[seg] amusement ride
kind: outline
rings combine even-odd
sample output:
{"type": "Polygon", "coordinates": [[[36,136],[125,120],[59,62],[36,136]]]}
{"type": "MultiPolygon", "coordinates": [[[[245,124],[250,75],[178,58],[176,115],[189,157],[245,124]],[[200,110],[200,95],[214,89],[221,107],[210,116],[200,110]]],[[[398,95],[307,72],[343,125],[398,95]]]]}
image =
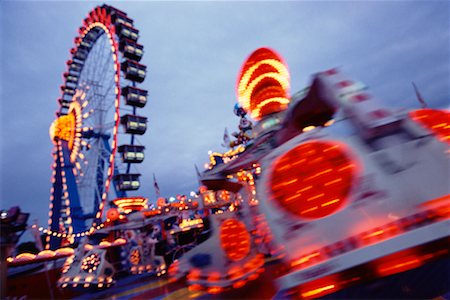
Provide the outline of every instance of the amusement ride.
{"type": "Polygon", "coordinates": [[[389,282],[391,296],[410,294],[417,297],[432,298],[449,292],[441,275],[445,270],[435,262],[448,261],[450,202],[448,186],[448,163],[450,155],[450,115],[448,111],[428,108],[394,111],[385,107],[360,83],[350,79],[336,68],[314,74],[310,86],[290,96],[290,77],[287,64],[278,53],[267,47],[256,49],[244,62],[238,76],[236,91],[238,102],[233,111],[240,119],[233,141],[225,130],[223,145],[227,151],[211,153],[204,172],[198,172],[200,189],[190,197],[180,196],[174,201],[159,197],[153,207],[149,207],[147,198],[128,195],[139,188],[139,174],[133,167],[144,160],[144,146],[137,143],[136,136],[145,134],[148,119],[136,113],[147,103],[147,91],[137,87],[145,79],[146,67],[140,63],[144,47],[138,43],[139,33],[126,13],[105,4],[92,10],[81,26],[67,64],[57,116],[50,129],[50,135],[55,147],[48,228],[34,228],[46,236],[46,249],[35,256],[26,252],[8,260],[11,267],[61,259],[62,263],[53,266],[53,277],[60,297],[107,290],[124,278],[137,275],[168,276],[168,282],[183,282],[194,295],[219,294],[242,289],[265,272],[269,258],[278,262],[283,272],[271,276],[277,289],[274,299],[333,297],[342,298],[368,295],[372,283],[389,282]],[[433,280],[433,287],[418,284],[412,278],[425,275],[433,280]],[[398,280],[406,276],[401,287],[388,279],[394,277],[398,280]]]}
{"type": "Polygon", "coordinates": [[[61,86],[61,96],[58,100],[60,106],[50,130],[50,136],[55,146],[53,155],[54,159],[48,228],[43,232],[47,234],[47,248],[55,249],[64,241],[69,244],[73,243],[74,239],[100,228],[105,209],[109,205],[108,200],[127,197],[127,192],[139,189],[139,173],[134,171],[133,165],[143,163],[145,146],[137,144],[136,136],[143,135],[147,128],[147,118],[137,114],[137,110],[146,105],[148,92],[137,86],[144,81],[146,74],[146,66],[139,63],[143,55],[143,46],[138,43],[139,31],[133,26],[133,20],[125,13],[106,4],[91,11],[79,29],[79,34],[74,40],[74,46],[70,51],[70,58],[67,62],[67,69],[63,76],[65,82],[61,86]]]}

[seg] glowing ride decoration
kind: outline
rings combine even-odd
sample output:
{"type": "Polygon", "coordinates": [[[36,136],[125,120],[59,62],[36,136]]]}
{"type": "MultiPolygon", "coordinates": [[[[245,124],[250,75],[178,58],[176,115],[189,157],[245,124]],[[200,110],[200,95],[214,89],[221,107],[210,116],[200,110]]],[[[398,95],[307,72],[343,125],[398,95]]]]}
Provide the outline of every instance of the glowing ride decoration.
{"type": "Polygon", "coordinates": [[[340,143],[332,141],[309,141],[290,150],[279,158],[274,164],[270,182],[270,188],[274,200],[287,211],[302,218],[313,219],[325,217],[335,212],[344,205],[346,199],[350,191],[355,175],[359,172],[357,164],[350,153],[349,149],[340,143]]]}
{"type": "Polygon", "coordinates": [[[122,209],[125,213],[129,213],[133,211],[139,211],[143,209],[147,209],[148,207],[147,203],[149,199],[142,197],[128,197],[124,198],[119,198],[115,199],[112,201],[118,208],[122,209]]]}
{"type": "Polygon", "coordinates": [[[91,273],[95,271],[97,269],[101,262],[99,255],[96,253],[94,253],[89,256],[85,257],[82,262],[81,269],[86,272],[91,273]]]}
{"type": "Polygon", "coordinates": [[[233,261],[240,261],[248,255],[250,251],[250,236],[244,224],[238,220],[232,219],[226,219],[222,224],[220,228],[220,238],[221,246],[225,253],[228,258],[233,261]]]}
{"type": "Polygon", "coordinates": [[[251,115],[255,120],[259,120],[267,115],[285,110],[290,101],[288,97],[290,85],[290,79],[288,69],[280,56],[272,50],[267,48],[260,48],[253,52],[247,59],[242,68],[238,77],[237,92],[239,102],[245,111],[251,115]]]}
{"type": "Polygon", "coordinates": [[[190,220],[186,219],[183,219],[179,226],[181,229],[188,228],[196,226],[199,226],[203,225],[203,220],[201,219],[194,219],[190,220]]]}
{"type": "Polygon", "coordinates": [[[245,146],[241,145],[236,148],[237,149],[232,149],[224,153],[214,152],[211,153],[209,157],[210,161],[208,168],[211,169],[215,166],[219,164],[218,158],[222,159],[222,163],[226,164],[232,161],[237,158],[238,158],[239,154],[245,151],[245,146]]]}
{"type": "Polygon", "coordinates": [[[131,264],[135,266],[139,264],[141,260],[141,256],[139,250],[139,249],[135,248],[137,249],[132,249],[130,254],[129,259],[131,263],[131,264]]]}

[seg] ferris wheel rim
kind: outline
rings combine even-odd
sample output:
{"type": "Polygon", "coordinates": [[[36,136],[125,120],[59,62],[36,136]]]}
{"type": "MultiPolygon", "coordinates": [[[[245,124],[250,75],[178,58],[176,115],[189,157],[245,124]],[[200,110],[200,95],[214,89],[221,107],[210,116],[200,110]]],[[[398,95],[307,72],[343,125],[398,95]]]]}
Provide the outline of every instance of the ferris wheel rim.
{"type": "MultiPolygon", "coordinates": [[[[90,55],[96,45],[105,34],[111,50],[108,52],[112,58],[114,67],[114,81],[115,85],[113,86],[115,99],[113,100],[114,106],[114,118],[112,130],[112,139],[110,143],[109,156],[108,160],[106,161],[107,167],[107,174],[102,187],[100,202],[98,207],[94,207],[95,218],[92,226],[96,226],[97,220],[101,219],[110,188],[114,170],[115,157],[117,150],[117,137],[119,129],[120,121],[121,74],[119,58],[119,50],[116,38],[115,31],[112,27],[98,21],[90,24],[79,36],[78,43],[75,43],[77,47],[84,42],[88,34],[100,28],[102,32],[97,33],[97,36],[88,51],[85,61],[88,61],[90,55]]],[[[80,79],[86,67],[84,63],[80,73],[80,79]]],[[[98,151],[95,156],[100,159],[104,156],[98,151]]],[[[97,141],[96,145],[101,145],[101,141],[97,141]]],[[[106,123],[94,124],[102,126],[106,123]]],[[[105,149],[101,147],[98,147],[100,151],[105,149]]],[[[79,87],[80,83],[75,87],[79,87]]]]}

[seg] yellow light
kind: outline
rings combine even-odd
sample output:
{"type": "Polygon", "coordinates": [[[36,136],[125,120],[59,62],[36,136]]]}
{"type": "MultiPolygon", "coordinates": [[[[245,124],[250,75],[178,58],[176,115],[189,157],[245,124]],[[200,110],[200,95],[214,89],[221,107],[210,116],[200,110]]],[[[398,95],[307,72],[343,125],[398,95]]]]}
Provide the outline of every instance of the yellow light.
{"type": "Polygon", "coordinates": [[[304,127],[302,130],[302,132],[307,132],[312,130],[316,128],[315,126],[306,126],[308,127],[304,127]]]}
{"type": "Polygon", "coordinates": [[[258,104],[256,108],[252,111],[252,116],[254,116],[254,118],[260,118],[261,114],[261,109],[265,106],[272,103],[278,103],[287,108],[288,103],[289,105],[290,100],[286,98],[280,97],[276,97],[268,99],[267,99],[258,104]]]}
{"type": "Polygon", "coordinates": [[[323,125],[326,127],[330,126],[336,122],[334,121],[336,120],[332,119],[328,121],[323,125]]]}
{"type": "Polygon", "coordinates": [[[300,295],[305,298],[313,296],[321,293],[328,290],[335,288],[335,285],[333,284],[331,285],[330,285],[319,288],[306,292],[305,292],[300,295]]]}
{"type": "Polygon", "coordinates": [[[271,59],[264,59],[266,60],[262,60],[255,64],[247,70],[241,80],[240,80],[238,88],[239,94],[242,94],[246,89],[251,76],[255,70],[264,64],[270,65],[270,66],[275,68],[278,72],[287,78],[289,78],[289,73],[285,65],[278,61],[279,60],[271,59]]]}

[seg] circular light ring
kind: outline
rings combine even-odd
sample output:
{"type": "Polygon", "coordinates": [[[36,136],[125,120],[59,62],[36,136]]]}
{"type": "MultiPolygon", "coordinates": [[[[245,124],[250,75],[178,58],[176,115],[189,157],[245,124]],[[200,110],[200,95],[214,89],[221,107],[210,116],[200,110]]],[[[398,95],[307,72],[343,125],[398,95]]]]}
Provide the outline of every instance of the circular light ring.
{"type": "Polygon", "coordinates": [[[279,81],[283,83],[283,85],[287,91],[289,88],[289,84],[290,80],[289,75],[286,68],[278,62],[274,61],[270,66],[272,68],[258,68],[262,63],[258,63],[255,67],[250,69],[246,72],[245,76],[240,79],[238,89],[238,96],[241,97],[245,96],[246,93],[248,93],[248,90],[252,90],[254,85],[256,85],[259,81],[265,77],[270,75],[279,81]],[[257,68],[262,72],[253,72],[257,68]]]}
{"type": "Polygon", "coordinates": [[[248,84],[254,80],[257,77],[265,73],[269,73],[271,72],[278,73],[284,77],[289,78],[289,74],[287,68],[282,63],[277,60],[273,59],[268,59],[266,60],[260,61],[251,67],[246,70],[240,77],[238,83],[238,94],[243,93],[248,86],[248,84]]]}
{"type": "Polygon", "coordinates": [[[265,100],[269,98],[279,97],[284,98],[286,98],[286,94],[282,86],[277,81],[276,83],[271,80],[265,80],[266,84],[262,84],[265,82],[262,82],[257,91],[255,91],[252,95],[252,99],[251,104],[250,106],[252,110],[258,107],[265,100]]]}
{"type": "Polygon", "coordinates": [[[410,118],[419,124],[426,129],[430,131],[435,135],[442,141],[450,144],[450,111],[431,109],[420,109],[409,112],[410,118]]]}
{"type": "Polygon", "coordinates": [[[225,253],[228,258],[233,261],[240,261],[248,255],[250,251],[250,236],[247,230],[245,224],[235,219],[226,219],[222,224],[220,230],[220,236],[221,246],[225,253]]]}
{"type": "MultiPolygon", "coordinates": [[[[283,104],[288,104],[289,102],[286,91],[288,88],[289,82],[277,73],[269,73],[260,76],[251,83],[249,87],[244,94],[239,100],[242,103],[246,103],[247,110],[251,112],[252,117],[257,120],[264,116],[261,112],[262,107],[268,103],[267,100],[271,98],[284,98],[283,104]],[[273,87],[272,91],[276,89],[278,90],[277,96],[272,93],[266,93],[267,89],[273,87]]],[[[285,105],[278,105],[278,107],[272,111],[277,112],[284,110],[288,107],[285,105]]]]}
{"type": "Polygon", "coordinates": [[[280,55],[275,51],[272,49],[265,47],[263,47],[256,50],[248,57],[241,70],[240,74],[243,74],[245,70],[249,68],[253,65],[261,61],[266,60],[272,59],[273,60],[279,61],[281,64],[286,65],[284,61],[280,55]]]}
{"type": "Polygon", "coordinates": [[[274,97],[265,100],[259,104],[257,108],[254,109],[254,113],[257,115],[261,115],[261,116],[279,112],[286,109],[289,103],[289,100],[283,97],[274,97]]]}
{"type": "Polygon", "coordinates": [[[326,217],[342,208],[349,194],[359,168],[350,151],[345,145],[334,141],[310,141],[297,146],[284,154],[275,162],[269,183],[273,198],[283,209],[296,216],[308,219],[314,219],[326,217]]]}
{"type": "Polygon", "coordinates": [[[256,65],[254,70],[250,75],[249,79],[246,86],[247,87],[249,82],[251,82],[259,76],[266,73],[274,73],[283,74],[284,70],[284,66],[280,64],[275,65],[271,64],[264,63],[260,63],[256,65]]]}
{"type": "Polygon", "coordinates": [[[101,260],[100,256],[96,253],[92,253],[92,254],[84,258],[83,257],[81,268],[84,271],[88,273],[92,273],[93,272],[97,269],[101,262],[101,260]]]}

